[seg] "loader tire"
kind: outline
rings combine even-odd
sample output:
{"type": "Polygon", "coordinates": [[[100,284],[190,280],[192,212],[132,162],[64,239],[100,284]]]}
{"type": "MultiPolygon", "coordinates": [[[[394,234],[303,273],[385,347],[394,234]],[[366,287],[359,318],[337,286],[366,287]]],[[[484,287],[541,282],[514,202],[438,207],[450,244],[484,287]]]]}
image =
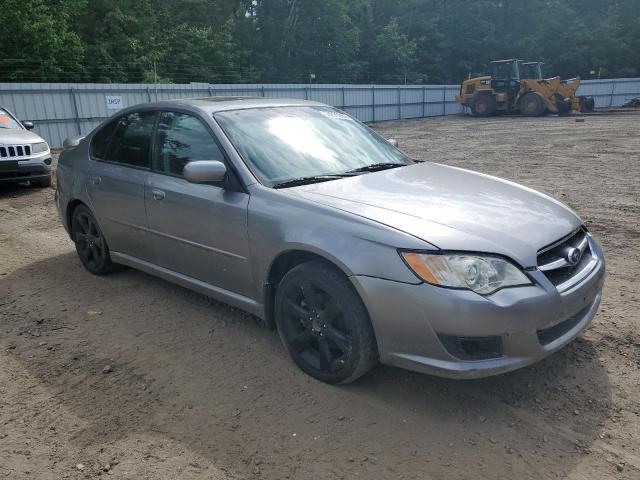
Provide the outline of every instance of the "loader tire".
{"type": "Polygon", "coordinates": [[[558,116],[566,116],[570,114],[572,105],[570,100],[566,100],[560,94],[556,94],[555,99],[558,110],[558,116]]]}
{"type": "Polygon", "coordinates": [[[543,115],[546,109],[545,103],[543,97],[539,94],[535,92],[527,92],[519,101],[519,109],[522,115],[530,117],[535,117],[543,115]]]}
{"type": "Polygon", "coordinates": [[[580,110],[582,113],[586,113],[593,112],[595,107],[595,102],[593,97],[588,97],[582,96],[580,97],[579,98],[580,106],[580,110]]]}
{"type": "Polygon", "coordinates": [[[471,102],[470,106],[473,116],[478,117],[488,117],[494,115],[496,111],[496,102],[494,97],[490,95],[486,94],[476,94],[473,98],[471,102]]]}

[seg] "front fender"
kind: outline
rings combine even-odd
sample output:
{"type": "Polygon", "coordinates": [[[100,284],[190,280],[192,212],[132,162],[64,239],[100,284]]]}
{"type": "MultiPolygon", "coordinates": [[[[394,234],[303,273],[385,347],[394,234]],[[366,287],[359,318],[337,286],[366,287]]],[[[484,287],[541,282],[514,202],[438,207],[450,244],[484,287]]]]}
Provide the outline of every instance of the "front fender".
{"type": "Polygon", "coordinates": [[[416,276],[408,269],[398,254],[397,248],[416,249],[432,249],[436,248],[423,240],[374,221],[293,195],[287,194],[285,190],[274,190],[255,184],[250,189],[248,227],[253,276],[256,282],[257,298],[262,298],[263,290],[272,264],[277,257],[288,251],[308,252],[324,258],[337,266],[348,276],[360,275],[413,284],[420,283],[416,276]]]}

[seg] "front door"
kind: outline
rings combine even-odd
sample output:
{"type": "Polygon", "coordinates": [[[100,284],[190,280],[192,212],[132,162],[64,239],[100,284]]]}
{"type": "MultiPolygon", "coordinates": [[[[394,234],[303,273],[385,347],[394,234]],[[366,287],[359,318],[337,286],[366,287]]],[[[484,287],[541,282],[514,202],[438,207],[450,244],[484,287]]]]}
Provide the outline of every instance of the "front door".
{"type": "Polygon", "coordinates": [[[248,257],[247,211],[249,195],[238,189],[230,188],[229,184],[221,185],[191,184],[182,177],[182,170],[188,162],[196,160],[217,160],[225,162],[225,158],[212,133],[199,118],[193,115],[179,112],[161,112],[158,121],[154,146],[152,170],[146,182],[145,195],[148,223],[156,258],[155,263],[170,270],[244,296],[251,296],[251,274],[248,257]]]}
{"type": "Polygon", "coordinates": [[[125,115],[112,121],[93,136],[91,147],[91,164],[87,184],[87,189],[91,202],[91,207],[111,250],[148,261],[152,260],[152,254],[148,246],[150,239],[147,229],[147,221],[144,202],[144,187],[150,170],[151,154],[151,141],[156,115],[156,111],[142,111],[125,115]]]}

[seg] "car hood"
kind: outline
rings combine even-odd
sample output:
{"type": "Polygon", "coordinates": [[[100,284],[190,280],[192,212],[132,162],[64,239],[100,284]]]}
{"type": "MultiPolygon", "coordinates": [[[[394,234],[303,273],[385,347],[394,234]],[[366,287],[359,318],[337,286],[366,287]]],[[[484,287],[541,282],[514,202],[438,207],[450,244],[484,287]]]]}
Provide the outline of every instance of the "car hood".
{"type": "Polygon", "coordinates": [[[44,141],[41,137],[34,133],[30,131],[21,129],[14,129],[0,128],[0,145],[27,144],[35,143],[44,141]]]}
{"type": "Polygon", "coordinates": [[[373,220],[405,232],[421,239],[440,249],[472,251],[502,254],[514,259],[524,267],[536,266],[538,250],[577,229],[582,223],[579,217],[565,205],[547,195],[503,179],[458,168],[427,162],[338,180],[290,188],[292,194],[373,220]]]}

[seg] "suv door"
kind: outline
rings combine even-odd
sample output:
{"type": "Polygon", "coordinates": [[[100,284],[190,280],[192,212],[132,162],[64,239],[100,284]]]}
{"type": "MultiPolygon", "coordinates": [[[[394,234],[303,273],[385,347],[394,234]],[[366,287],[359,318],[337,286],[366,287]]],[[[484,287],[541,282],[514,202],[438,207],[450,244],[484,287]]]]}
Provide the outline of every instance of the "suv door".
{"type": "Polygon", "coordinates": [[[152,256],[149,247],[149,238],[144,201],[145,182],[150,169],[151,157],[151,140],[157,111],[141,111],[123,115],[109,123],[93,136],[90,149],[91,166],[87,187],[92,209],[111,250],[145,260],[151,260],[152,256]]]}
{"type": "Polygon", "coordinates": [[[249,195],[243,192],[230,170],[226,181],[221,185],[194,184],[185,180],[182,175],[183,168],[188,162],[196,160],[219,160],[228,164],[211,131],[201,119],[191,114],[174,111],[163,111],[159,116],[154,143],[152,170],[148,177],[145,197],[148,221],[156,257],[155,263],[170,270],[244,296],[252,296],[247,226],[247,211],[249,195]]]}

